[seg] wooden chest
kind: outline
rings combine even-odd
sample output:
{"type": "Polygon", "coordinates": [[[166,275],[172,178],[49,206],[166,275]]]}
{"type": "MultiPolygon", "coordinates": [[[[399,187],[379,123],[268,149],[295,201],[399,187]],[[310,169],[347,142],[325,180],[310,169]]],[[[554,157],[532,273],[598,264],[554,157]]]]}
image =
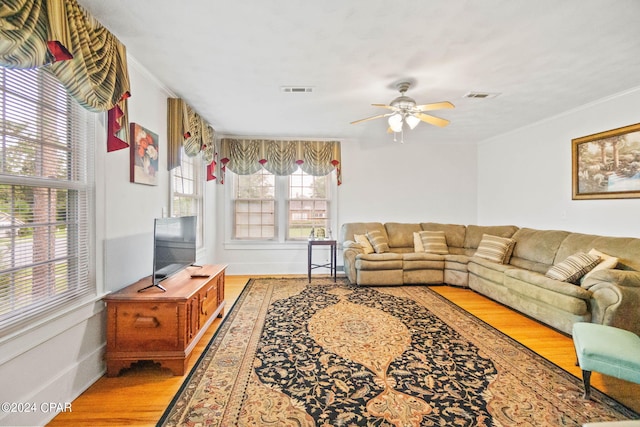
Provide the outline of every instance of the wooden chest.
{"type": "Polygon", "coordinates": [[[154,287],[137,292],[151,283],[151,277],[145,278],[129,286],[104,297],[107,310],[107,345],[106,354],[107,376],[117,376],[120,370],[139,360],[152,360],[171,370],[174,375],[184,375],[189,358],[196,344],[217,316],[222,317],[224,306],[224,293],[225,265],[206,265],[200,268],[190,267],[161,282],[166,292],[154,287]],[[191,277],[191,274],[204,274],[209,277],[191,277]]]}

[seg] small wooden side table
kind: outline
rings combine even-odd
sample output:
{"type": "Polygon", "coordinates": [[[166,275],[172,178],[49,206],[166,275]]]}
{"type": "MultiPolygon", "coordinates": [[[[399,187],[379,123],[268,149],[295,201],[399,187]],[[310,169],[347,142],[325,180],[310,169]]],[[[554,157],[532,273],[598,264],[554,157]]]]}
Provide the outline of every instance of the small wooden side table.
{"type": "Polygon", "coordinates": [[[330,273],[333,278],[335,283],[337,275],[336,273],[337,267],[337,244],[336,240],[312,240],[314,239],[308,241],[308,276],[309,284],[311,281],[311,273],[312,269],[319,268],[330,268],[330,273]],[[314,246],[330,246],[330,262],[322,264],[314,264],[312,260],[312,251],[314,246]]]}

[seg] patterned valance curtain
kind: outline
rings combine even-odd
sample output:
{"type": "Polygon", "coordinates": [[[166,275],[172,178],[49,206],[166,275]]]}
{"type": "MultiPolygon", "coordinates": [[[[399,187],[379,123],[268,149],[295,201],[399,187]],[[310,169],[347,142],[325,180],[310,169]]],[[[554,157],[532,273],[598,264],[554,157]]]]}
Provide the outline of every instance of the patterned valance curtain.
{"type": "Polygon", "coordinates": [[[336,169],[338,185],[342,183],[341,165],[340,141],[275,140],[223,138],[220,142],[219,152],[222,175],[222,184],[224,180],[224,174],[227,169],[237,174],[244,175],[252,174],[263,168],[275,175],[286,176],[301,168],[304,172],[314,176],[324,176],[336,169]]]}
{"type": "Polygon", "coordinates": [[[4,0],[0,6],[0,66],[11,68],[34,68],[49,65],[46,69],[57,77],[72,97],[88,110],[100,112],[109,111],[108,136],[108,151],[127,147],[129,142],[127,99],[130,95],[130,87],[125,46],[96,20],[77,4],[76,0],[4,0]]]}
{"type": "Polygon", "coordinates": [[[203,151],[203,159],[208,168],[208,173],[209,179],[216,179],[211,172],[215,169],[214,154],[215,149],[214,144],[215,131],[195,110],[180,98],[167,98],[167,105],[168,162],[168,171],[180,165],[180,159],[181,147],[184,146],[185,154],[192,157],[203,151]]]}

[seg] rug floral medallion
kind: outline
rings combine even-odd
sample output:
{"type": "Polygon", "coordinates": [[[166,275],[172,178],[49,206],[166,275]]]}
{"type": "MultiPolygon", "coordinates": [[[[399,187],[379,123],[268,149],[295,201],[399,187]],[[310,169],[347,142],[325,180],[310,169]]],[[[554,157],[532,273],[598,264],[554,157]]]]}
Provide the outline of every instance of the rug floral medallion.
{"type": "Polygon", "coordinates": [[[374,427],[446,426],[579,426],[586,422],[635,419],[637,414],[595,390],[591,401],[583,400],[581,381],[423,286],[379,287],[375,288],[350,286],[346,280],[314,279],[310,285],[306,279],[253,279],[243,292],[160,421],[159,426],[370,426],[374,427]]]}

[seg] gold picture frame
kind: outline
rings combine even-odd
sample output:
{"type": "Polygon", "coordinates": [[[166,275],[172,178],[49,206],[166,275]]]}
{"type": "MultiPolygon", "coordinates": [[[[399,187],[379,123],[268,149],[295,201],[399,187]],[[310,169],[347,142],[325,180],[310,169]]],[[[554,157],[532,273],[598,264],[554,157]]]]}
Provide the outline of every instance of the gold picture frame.
{"type": "Polygon", "coordinates": [[[582,137],[572,139],[572,191],[574,200],[589,199],[613,199],[640,198],[640,123],[582,137]]]}

